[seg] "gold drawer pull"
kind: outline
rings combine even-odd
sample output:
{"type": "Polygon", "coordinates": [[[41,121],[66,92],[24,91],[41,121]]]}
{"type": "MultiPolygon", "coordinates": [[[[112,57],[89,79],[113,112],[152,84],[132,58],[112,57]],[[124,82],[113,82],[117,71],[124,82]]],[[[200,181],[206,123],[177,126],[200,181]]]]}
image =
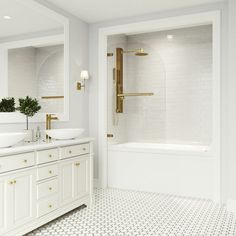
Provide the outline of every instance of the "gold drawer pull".
{"type": "Polygon", "coordinates": [[[49,154],[49,157],[52,158],[52,154],[49,154]]]}
{"type": "Polygon", "coordinates": [[[53,171],[49,170],[49,174],[52,174],[52,172],[53,171]]]}
{"type": "Polygon", "coordinates": [[[49,187],[50,192],[52,189],[52,187],[49,187]]]}
{"type": "Polygon", "coordinates": [[[25,159],[24,162],[25,163],[29,162],[25,159]]]}
{"type": "Polygon", "coordinates": [[[52,208],[52,205],[51,204],[47,207],[52,208]]]}
{"type": "Polygon", "coordinates": [[[69,154],[72,154],[72,151],[70,149],[69,154]]]}
{"type": "Polygon", "coordinates": [[[12,180],[14,181],[10,181],[9,184],[11,185],[16,184],[16,180],[12,180]]]}
{"type": "Polygon", "coordinates": [[[80,163],[76,163],[75,166],[80,166],[80,163]]]}

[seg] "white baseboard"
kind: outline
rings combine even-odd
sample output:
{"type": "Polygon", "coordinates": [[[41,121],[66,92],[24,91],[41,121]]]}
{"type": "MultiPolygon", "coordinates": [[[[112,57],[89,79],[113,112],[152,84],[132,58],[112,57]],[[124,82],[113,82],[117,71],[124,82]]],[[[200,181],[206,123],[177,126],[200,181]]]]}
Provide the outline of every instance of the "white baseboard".
{"type": "Polygon", "coordinates": [[[94,188],[99,188],[100,184],[99,186],[99,180],[96,178],[95,177],[93,182],[94,188]]]}
{"type": "Polygon", "coordinates": [[[227,209],[228,211],[236,213],[236,199],[229,199],[227,202],[227,209]]]}

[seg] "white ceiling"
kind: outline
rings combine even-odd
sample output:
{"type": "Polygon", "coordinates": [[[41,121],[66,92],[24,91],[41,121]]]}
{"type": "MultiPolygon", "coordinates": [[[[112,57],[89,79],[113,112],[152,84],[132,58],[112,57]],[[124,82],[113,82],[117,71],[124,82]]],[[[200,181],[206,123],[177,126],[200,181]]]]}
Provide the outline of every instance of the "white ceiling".
{"type": "Polygon", "coordinates": [[[218,2],[225,0],[46,0],[57,6],[89,23],[94,23],[96,22],[133,16],[168,10],[189,7],[204,4],[218,2]]]}
{"type": "Polygon", "coordinates": [[[0,38],[10,37],[13,36],[32,33],[36,33],[36,32],[52,30],[62,28],[62,25],[50,18],[42,14],[27,7],[16,0],[0,0],[0,38]],[[12,16],[12,20],[6,20],[2,17],[6,15],[12,16]]]}

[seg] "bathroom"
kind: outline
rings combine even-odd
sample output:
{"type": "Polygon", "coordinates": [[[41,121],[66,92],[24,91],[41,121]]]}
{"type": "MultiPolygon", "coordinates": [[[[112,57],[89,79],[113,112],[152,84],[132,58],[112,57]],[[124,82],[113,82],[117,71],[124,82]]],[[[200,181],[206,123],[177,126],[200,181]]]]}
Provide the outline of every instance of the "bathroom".
{"type": "Polygon", "coordinates": [[[235,140],[236,125],[235,120],[236,29],[236,2],[232,0],[165,0],[142,2],[128,0],[131,8],[127,9],[127,1],[61,0],[0,0],[0,220],[0,236],[93,235],[106,236],[110,235],[125,236],[132,235],[231,236],[236,235],[235,140]]]}

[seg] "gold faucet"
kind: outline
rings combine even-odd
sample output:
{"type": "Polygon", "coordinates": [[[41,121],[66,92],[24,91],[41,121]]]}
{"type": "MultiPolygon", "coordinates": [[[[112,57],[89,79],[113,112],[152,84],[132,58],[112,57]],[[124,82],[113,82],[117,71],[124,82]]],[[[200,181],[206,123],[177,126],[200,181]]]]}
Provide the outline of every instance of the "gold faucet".
{"type": "MultiPolygon", "coordinates": [[[[46,128],[47,130],[51,129],[51,121],[54,120],[58,120],[58,117],[54,116],[54,114],[46,114],[46,128]]],[[[47,135],[46,134],[46,139],[47,139],[51,138],[47,135]]]]}
{"type": "Polygon", "coordinates": [[[49,129],[51,129],[51,121],[54,120],[58,120],[58,117],[57,117],[52,114],[46,114],[46,127],[47,131],[49,129]]]}

